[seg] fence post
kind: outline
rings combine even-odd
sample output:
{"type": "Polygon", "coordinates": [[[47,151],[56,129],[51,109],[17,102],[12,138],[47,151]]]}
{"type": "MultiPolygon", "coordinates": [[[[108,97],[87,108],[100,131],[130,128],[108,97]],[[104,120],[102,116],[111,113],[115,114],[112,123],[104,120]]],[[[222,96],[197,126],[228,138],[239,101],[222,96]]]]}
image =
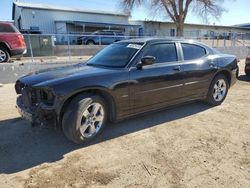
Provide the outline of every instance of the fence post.
{"type": "Polygon", "coordinates": [[[216,45],[218,49],[219,46],[219,36],[217,36],[217,44],[216,45]]]}
{"type": "Polygon", "coordinates": [[[99,45],[101,45],[101,36],[99,34],[99,45]]]}
{"type": "Polygon", "coordinates": [[[68,33],[67,36],[68,41],[67,39],[68,47],[68,60],[71,61],[71,54],[70,41],[70,37],[68,33]]]}
{"type": "Polygon", "coordinates": [[[30,51],[32,59],[32,63],[34,63],[34,59],[32,46],[30,36],[28,33],[28,39],[30,51]]]}

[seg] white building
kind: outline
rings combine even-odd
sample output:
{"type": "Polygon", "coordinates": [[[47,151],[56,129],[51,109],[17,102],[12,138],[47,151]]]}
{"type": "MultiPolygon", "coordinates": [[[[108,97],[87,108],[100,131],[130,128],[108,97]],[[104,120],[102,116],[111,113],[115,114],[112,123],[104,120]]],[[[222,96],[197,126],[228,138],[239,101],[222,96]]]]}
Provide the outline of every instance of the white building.
{"type": "Polygon", "coordinates": [[[129,24],[128,19],[130,15],[125,13],[120,13],[100,11],[96,11],[84,9],[74,9],[56,6],[45,5],[41,4],[32,4],[28,3],[15,2],[13,3],[12,18],[16,27],[20,30],[33,30],[42,32],[44,34],[54,34],[77,33],[92,32],[97,30],[106,29],[113,29],[122,31],[127,35],[132,28],[137,28],[140,26],[129,24]]]}

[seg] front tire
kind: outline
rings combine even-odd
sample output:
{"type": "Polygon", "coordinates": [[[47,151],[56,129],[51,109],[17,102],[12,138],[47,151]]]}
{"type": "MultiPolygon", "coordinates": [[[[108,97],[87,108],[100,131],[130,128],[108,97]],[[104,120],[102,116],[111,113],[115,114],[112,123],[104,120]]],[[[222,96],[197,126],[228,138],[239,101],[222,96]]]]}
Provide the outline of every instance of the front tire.
{"type": "Polygon", "coordinates": [[[79,95],[72,100],[68,106],[63,116],[62,125],[63,131],[66,137],[71,141],[77,144],[81,144],[86,143],[92,140],[101,133],[106,124],[107,118],[107,110],[105,102],[100,96],[94,95],[79,95]]]}
{"type": "Polygon", "coordinates": [[[228,81],[225,75],[221,74],[218,74],[213,80],[211,84],[207,95],[206,102],[211,105],[214,106],[220,105],[225,99],[227,95],[229,87],[228,81]]]}
{"type": "Polygon", "coordinates": [[[0,63],[4,62],[8,62],[10,58],[9,51],[8,53],[7,49],[3,48],[5,47],[0,46],[0,63]]]}
{"type": "Polygon", "coordinates": [[[95,42],[91,40],[88,40],[86,44],[89,45],[95,45],[95,42]]]}

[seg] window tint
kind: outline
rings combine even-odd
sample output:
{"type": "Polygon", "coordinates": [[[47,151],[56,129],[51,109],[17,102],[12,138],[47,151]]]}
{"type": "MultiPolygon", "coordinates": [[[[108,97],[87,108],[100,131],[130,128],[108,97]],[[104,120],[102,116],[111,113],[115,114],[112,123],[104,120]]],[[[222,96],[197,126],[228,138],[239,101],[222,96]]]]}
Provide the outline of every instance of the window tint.
{"type": "Polygon", "coordinates": [[[9,33],[17,31],[14,29],[15,28],[8,24],[0,24],[0,32],[4,32],[9,33]]]}
{"type": "Polygon", "coordinates": [[[87,64],[90,65],[98,66],[111,67],[117,68],[120,67],[125,67],[127,64],[135,54],[137,51],[141,49],[143,44],[141,43],[115,43],[117,44],[112,44],[108,46],[99,52],[89,60],[87,64]]]}
{"type": "Polygon", "coordinates": [[[190,44],[182,44],[181,43],[184,57],[184,60],[191,60],[200,58],[206,55],[206,50],[202,47],[196,45],[190,44]]]}
{"type": "Polygon", "coordinates": [[[157,44],[150,46],[150,47],[144,55],[145,56],[154,56],[156,59],[156,63],[161,63],[168,62],[177,61],[177,54],[175,44],[168,43],[170,44],[157,44]]]}

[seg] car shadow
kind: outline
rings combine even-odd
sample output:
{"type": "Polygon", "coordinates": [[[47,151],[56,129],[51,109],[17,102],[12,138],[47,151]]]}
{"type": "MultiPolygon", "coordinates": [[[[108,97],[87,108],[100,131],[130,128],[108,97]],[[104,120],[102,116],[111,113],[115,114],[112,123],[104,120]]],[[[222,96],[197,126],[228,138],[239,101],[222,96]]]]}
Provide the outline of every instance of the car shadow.
{"type": "Polygon", "coordinates": [[[156,126],[160,124],[176,120],[199,113],[206,110],[211,107],[199,102],[191,103],[165,110],[160,111],[137,117],[117,123],[108,124],[101,135],[91,143],[83,146],[74,144],[67,140],[60,129],[54,130],[50,128],[41,127],[31,128],[28,122],[18,118],[0,121],[0,173],[10,174],[25,170],[39,165],[43,163],[48,163],[57,161],[63,158],[65,154],[80,148],[89,147],[95,144],[132,133],[141,130],[156,126]]]}
{"type": "Polygon", "coordinates": [[[250,82],[250,76],[248,75],[240,75],[238,78],[238,80],[243,81],[250,82]]]}

